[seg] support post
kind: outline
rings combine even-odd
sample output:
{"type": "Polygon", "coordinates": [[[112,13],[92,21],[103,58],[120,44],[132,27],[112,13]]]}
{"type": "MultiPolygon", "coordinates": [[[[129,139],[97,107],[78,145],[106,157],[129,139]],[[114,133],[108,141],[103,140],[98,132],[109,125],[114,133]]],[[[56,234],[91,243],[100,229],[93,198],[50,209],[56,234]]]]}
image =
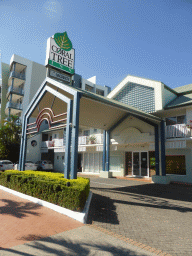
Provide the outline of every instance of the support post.
{"type": "Polygon", "coordinates": [[[66,134],[66,138],[65,153],[65,157],[64,174],[64,178],[69,179],[70,169],[70,156],[71,140],[71,130],[72,114],[72,100],[70,100],[67,106],[67,121],[66,134]]]}
{"type": "Polygon", "coordinates": [[[74,94],[73,113],[73,117],[72,134],[72,144],[71,161],[71,179],[76,179],[77,177],[77,167],[78,149],[78,141],[79,123],[79,119],[80,101],[80,93],[78,92],[76,92],[75,96],[74,94]]]}
{"type": "Polygon", "coordinates": [[[110,132],[109,129],[106,133],[106,171],[110,172],[109,171],[110,165],[109,167],[110,163],[109,161],[110,155],[110,132]]]}
{"type": "Polygon", "coordinates": [[[165,128],[164,121],[161,121],[161,126],[160,124],[161,132],[161,162],[162,176],[166,176],[166,165],[165,150],[165,128]]]}
{"type": "Polygon", "coordinates": [[[28,121],[28,120],[24,114],[22,129],[22,133],[21,142],[20,150],[19,163],[19,169],[20,171],[24,171],[25,169],[25,164],[26,154],[27,138],[26,132],[28,121]]]}
{"type": "Polygon", "coordinates": [[[157,124],[155,127],[155,163],[156,171],[156,175],[159,176],[159,132],[158,128],[159,128],[157,124]]]}
{"type": "Polygon", "coordinates": [[[103,133],[103,171],[105,171],[106,161],[106,130],[104,130],[103,133]]]}

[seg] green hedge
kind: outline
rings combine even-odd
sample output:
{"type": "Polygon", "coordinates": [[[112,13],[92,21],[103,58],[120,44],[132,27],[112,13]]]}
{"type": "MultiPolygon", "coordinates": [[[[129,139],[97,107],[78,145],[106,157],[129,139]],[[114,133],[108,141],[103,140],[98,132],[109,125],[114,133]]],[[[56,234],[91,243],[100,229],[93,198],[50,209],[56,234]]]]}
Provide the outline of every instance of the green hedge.
{"type": "Polygon", "coordinates": [[[0,185],[5,186],[9,188],[31,196],[44,200],[63,207],[76,211],[82,211],[89,194],[90,187],[90,183],[89,179],[85,178],[78,177],[77,179],[71,180],[65,179],[61,173],[40,172],[34,171],[23,171],[9,170],[4,172],[0,172],[0,185]]]}

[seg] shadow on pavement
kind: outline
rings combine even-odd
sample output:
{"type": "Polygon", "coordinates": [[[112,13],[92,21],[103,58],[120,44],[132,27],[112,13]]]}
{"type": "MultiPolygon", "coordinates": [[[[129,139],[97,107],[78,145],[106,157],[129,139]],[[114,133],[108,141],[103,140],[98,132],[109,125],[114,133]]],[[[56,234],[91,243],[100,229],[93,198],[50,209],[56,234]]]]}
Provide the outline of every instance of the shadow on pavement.
{"type": "Polygon", "coordinates": [[[123,256],[136,255],[146,255],[144,254],[135,252],[135,251],[125,248],[124,248],[120,246],[116,247],[109,244],[108,243],[104,245],[96,243],[93,240],[91,243],[85,242],[74,242],[74,240],[68,239],[55,239],[51,237],[47,237],[49,238],[39,240],[32,243],[25,244],[25,246],[23,251],[20,247],[19,249],[13,248],[5,249],[1,248],[0,253],[2,256],[1,252],[5,254],[2,255],[21,255],[25,256],[40,255],[105,255],[105,253],[110,253],[110,255],[119,255],[123,256]]]}
{"type": "Polygon", "coordinates": [[[115,224],[119,224],[119,223],[116,212],[116,207],[114,204],[114,200],[113,200],[108,197],[99,195],[100,194],[93,193],[92,198],[91,204],[89,210],[89,212],[87,220],[87,224],[92,224],[92,221],[97,221],[107,223],[115,224]]]}
{"type": "Polygon", "coordinates": [[[4,202],[5,204],[5,205],[0,207],[0,214],[4,214],[11,215],[18,218],[23,218],[27,216],[29,214],[38,216],[40,215],[36,212],[33,211],[43,206],[40,206],[40,205],[28,202],[26,203],[20,202],[22,203],[17,202],[17,201],[5,199],[1,199],[0,201],[4,202]]]}
{"type": "Polygon", "coordinates": [[[182,206],[181,202],[192,202],[192,187],[188,187],[172,184],[168,185],[152,184],[143,184],[141,185],[130,186],[122,187],[114,187],[110,188],[106,186],[107,187],[91,187],[93,194],[92,201],[90,206],[90,210],[88,216],[88,223],[91,224],[95,221],[104,223],[119,224],[118,217],[116,211],[116,204],[139,206],[159,209],[163,209],[174,210],[180,212],[192,212],[192,206],[182,206]],[[109,195],[116,194],[116,199],[104,196],[109,195]],[[122,195],[126,195],[127,200],[122,200],[122,195]],[[181,201],[179,204],[176,200],[181,201]]]}

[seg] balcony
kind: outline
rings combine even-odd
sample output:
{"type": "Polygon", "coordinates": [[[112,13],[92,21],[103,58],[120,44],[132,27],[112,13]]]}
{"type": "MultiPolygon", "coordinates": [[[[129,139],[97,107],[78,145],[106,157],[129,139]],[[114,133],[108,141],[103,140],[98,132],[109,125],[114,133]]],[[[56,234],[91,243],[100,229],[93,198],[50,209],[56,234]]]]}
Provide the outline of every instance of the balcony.
{"type": "Polygon", "coordinates": [[[55,146],[54,141],[55,140],[51,141],[42,141],[41,144],[41,148],[53,148],[55,146]]]}
{"type": "Polygon", "coordinates": [[[16,94],[22,96],[24,96],[24,89],[23,88],[15,87],[10,86],[8,89],[7,96],[8,97],[10,93],[16,94]]]}
{"type": "Polygon", "coordinates": [[[192,136],[191,129],[190,129],[185,125],[187,124],[178,124],[174,125],[170,125],[165,127],[165,137],[168,138],[183,138],[190,137],[192,136]]]}
{"type": "Polygon", "coordinates": [[[84,145],[97,144],[103,144],[103,134],[95,134],[97,135],[83,136],[79,136],[78,140],[78,144],[80,145],[84,145]]]}
{"type": "MultiPolygon", "coordinates": [[[[93,141],[90,141],[90,136],[79,136],[78,141],[78,145],[85,145],[98,144],[102,144],[103,142],[103,135],[101,134],[97,134],[99,135],[94,135],[95,139],[93,143],[93,141]]],[[[51,141],[42,141],[41,146],[41,148],[60,148],[65,147],[65,139],[55,139],[51,141]]]]}
{"type": "Polygon", "coordinates": [[[18,72],[14,71],[11,71],[10,74],[9,78],[14,77],[12,78],[17,78],[23,80],[25,80],[25,74],[23,73],[18,72]]]}
{"type": "Polygon", "coordinates": [[[22,111],[23,110],[23,106],[22,103],[11,102],[7,102],[6,106],[6,110],[8,108],[16,109],[17,110],[21,110],[22,111]]]}

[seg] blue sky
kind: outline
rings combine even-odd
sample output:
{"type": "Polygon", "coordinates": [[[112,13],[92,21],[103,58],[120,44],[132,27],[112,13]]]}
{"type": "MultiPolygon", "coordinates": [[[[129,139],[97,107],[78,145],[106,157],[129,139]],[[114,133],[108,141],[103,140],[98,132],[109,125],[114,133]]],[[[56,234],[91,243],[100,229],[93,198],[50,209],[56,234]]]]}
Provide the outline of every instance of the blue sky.
{"type": "Polygon", "coordinates": [[[75,71],[84,78],[88,78],[97,75],[97,84],[110,86],[112,89],[128,74],[134,75],[161,81],[172,88],[192,83],[192,0],[95,0],[75,0],[71,1],[57,0],[30,1],[26,0],[0,0],[0,47],[2,58],[2,62],[9,63],[12,54],[16,54],[44,65],[46,53],[46,44],[47,38],[53,35],[57,32],[62,33],[66,30],[75,50],[75,71]]]}

